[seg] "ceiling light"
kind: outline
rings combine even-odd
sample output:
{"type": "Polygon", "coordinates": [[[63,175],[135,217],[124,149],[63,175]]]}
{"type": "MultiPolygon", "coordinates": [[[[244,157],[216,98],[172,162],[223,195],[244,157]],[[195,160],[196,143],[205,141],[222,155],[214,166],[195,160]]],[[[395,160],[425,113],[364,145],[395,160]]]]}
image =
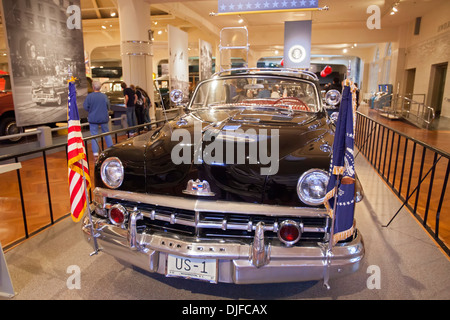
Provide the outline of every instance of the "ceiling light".
{"type": "Polygon", "coordinates": [[[106,26],[102,25],[102,29],[106,29],[106,26]]]}
{"type": "Polygon", "coordinates": [[[343,53],[347,53],[348,50],[345,48],[344,50],[343,48],[343,53]]]}
{"type": "Polygon", "coordinates": [[[391,10],[390,15],[394,15],[395,13],[396,12],[392,11],[391,10]]]}
{"type": "Polygon", "coordinates": [[[241,22],[242,24],[244,20],[241,18],[237,21],[241,24],[241,22]]]}
{"type": "Polygon", "coordinates": [[[398,10],[395,6],[394,8],[393,6],[392,11],[397,12],[398,12],[398,10]]]}
{"type": "Polygon", "coordinates": [[[116,16],[116,12],[115,11],[111,11],[110,15],[111,17],[115,17],[116,16]]]}
{"type": "Polygon", "coordinates": [[[160,29],[157,33],[159,34],[157,35],[161,35],[162,33],[162,31],[160,29]]]}
{"type": "Polygon", "coordinates": [[[279,53],[279,51],[277,50],[275,50],[275,55],[278,55],[279,53]]]}

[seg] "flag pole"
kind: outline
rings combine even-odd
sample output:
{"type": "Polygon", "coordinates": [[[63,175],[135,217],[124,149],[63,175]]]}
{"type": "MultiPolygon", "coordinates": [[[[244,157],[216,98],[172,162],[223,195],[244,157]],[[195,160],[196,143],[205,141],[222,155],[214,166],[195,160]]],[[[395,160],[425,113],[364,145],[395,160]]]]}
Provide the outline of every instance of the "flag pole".
{"type": "Polygon", "coordinates": [[[99,235],[95,233],[95,229],[94,229],[92,217],[90,207],[90,203],[89,196],[87,190],[87,184],[84,169],[83,172],[83,180],[85,192],[86,200],[86,209],[88,212],[89,223],[91,231],[91,235],[93,240],[94,247],[94,251],[90,254],[90,256],[97,255],[100,250],[98,247],[97,238],[99,235]]]}
{"type": "MultiPolygon", "coordinates": [[[[90,207],[90,203],[86,179],[84,168],[82,168],[82,174],[84,187],[86,202],[86,209],[88,212],[89,223],[94,245],[94,252],[91,253],[90,256],[97,255],[100,250],[98,247],[97,239],[98,235],[95,232],[93,224],[91,212],[90,207]]],[[[68,69],[70,77],[72,78],[68,81],[70,82],[74,82],[74,79],[69,65],[68,69]]],[[[86,156],[86,148],[84,142],[84,138],[83,140],[84,156],[86,156]]]]}
{"type": "MultiPolygon", "coordinates": [[[[329,280],[330,275],[331,261],[333,254],[335,228],[336,206],[337,206],[338,194],[339,185],[342,177],[342,175],[338,173],[336,176],[336,179],[334,189],[334,195],[333,212],[331,220],[330,235],[328,246],[326,250],[325,255],[326,263],[325,261],[324,280],[324,285],[328,290],[330,289],[329,280]]],[[[344,81],[344,86],[350,86],[350,81],[347,77],[344,81]]]]}
{"type": "Polygon", "coordinates": [[[337,178],[335,184],[334,190],[335,194],[334,195],[333,214],[331,219],[330,236],[328,246],[325,253],[326,261],[324,273],[324,286],[329,290],[330,288],[329,281],[332,252],[332,251],[334,243],[333,237],[334,239],[334,230],[336,211],[336,207],[338,195],[338,189],[341,175],[337,175],[337,178]]]}

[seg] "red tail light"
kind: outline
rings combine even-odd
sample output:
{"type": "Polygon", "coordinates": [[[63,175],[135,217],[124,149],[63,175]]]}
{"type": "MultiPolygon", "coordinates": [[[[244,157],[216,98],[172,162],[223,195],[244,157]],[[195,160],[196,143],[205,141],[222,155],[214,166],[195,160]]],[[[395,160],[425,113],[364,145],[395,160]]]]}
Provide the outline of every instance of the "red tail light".
{"type": "Polygon", "coordinates": [[[109,212],[109,216],[110,220],[113,224],[120,225],[124,223],[126,216],[126,211],[124,207],[120,205],[116,205],[112,206],[109,212]]]}
{"type": "Polygon", "coordinates": [[[278,231],[278,238],[284,243],[288,246],[292,246],[293,245],[300,239],[302,231],[301,232],[301,227],[297,222],[290,220],[286,220],[281,223],[281,224],[278,231]]]}

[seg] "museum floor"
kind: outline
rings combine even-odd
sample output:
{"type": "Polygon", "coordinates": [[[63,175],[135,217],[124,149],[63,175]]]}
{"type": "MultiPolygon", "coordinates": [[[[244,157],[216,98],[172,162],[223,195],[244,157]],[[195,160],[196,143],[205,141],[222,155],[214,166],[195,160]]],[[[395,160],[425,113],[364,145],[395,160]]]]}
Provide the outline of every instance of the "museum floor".
{"type": "MultiPolygon", "coordinates": [[[[103,253],[90,257],[92,250],[82,237],[80,225],[72,222],[70,218],[66,218],[9,250],[5,254],[16,295],[13,299],[182,299],[450,299],[450,260],[407,209],[403,208],[388,228],[382,227],[395,214],[402,204],[362,155],[356,158],[358,174],[365,191],[365,199],[357,205],[357,226],[363,235],[366,248],[366,255],[361,267],[355,274],[332,280],[330,290],[323,289],[321,281],[283,284],[241,286],[226,284],[211,285],[201,282],[169,278],[126,267],[111,257],[103,253]],[[81,271],[81,289],[68,290],[66,283],[69,275],[67,268],[73,265],[79,266],[81,271]],[[381,275],[381,289],[369,289],[367,283],[373,266],[379,267],[381,275]]],[[[444,118],[433,130],[422,130],[401,121],[392,121],[379,116],[377,112],[361,106],[359,111],[402,132],[435,146],[443,151],[450,152],[450,132],[444,118]]],[[[27,192],[32,193],[43,188],[34,178],[34,182],[24,187],[27,192]]],[[[55,156],[49,168],[56,168],[65,157],[55,156]]],[[[67,182],[63,179],[52,186],[53,190],[62,190],[67,182]]],[[[55,200],[51,205],[64,207],[69,204],[55,200]]],[[[27,208],[27,214],[35,215],[32,207],[27,208]]],[[[16,229],[21,230],[20,224],[16,229]]]]}

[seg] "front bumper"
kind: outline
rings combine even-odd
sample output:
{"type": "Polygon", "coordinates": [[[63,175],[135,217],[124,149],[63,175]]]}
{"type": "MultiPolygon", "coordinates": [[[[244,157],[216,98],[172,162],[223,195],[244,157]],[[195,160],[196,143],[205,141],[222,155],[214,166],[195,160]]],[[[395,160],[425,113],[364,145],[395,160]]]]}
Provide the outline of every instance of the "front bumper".
{"type": "Polygon", "coordinates": [[[357,232],[352,241],[343,243],[338,243],[333,249],[330,261],[327,255],[328,243],[292,247],[266,245],[263,251],[255,247],[255,243],[249,244],[230,241],[199,240],[194,238],[183,238],[165,233],[141,234],[110,224],[109,220],[92,216],[92,229],[88,216],[84,219],[82,229],[87,241],[93,244],[92,230],[94,230],[96,242],[101,251],[148,271],[166,275],[168,253],[184,257],[206,259],[217,259],[218,282],[242,284],[291,282],[317,280],[323,279],[327,267],[330,278],[355,272],[358,268],[364,254],[364,247],[361,235],[357,232]]]}

